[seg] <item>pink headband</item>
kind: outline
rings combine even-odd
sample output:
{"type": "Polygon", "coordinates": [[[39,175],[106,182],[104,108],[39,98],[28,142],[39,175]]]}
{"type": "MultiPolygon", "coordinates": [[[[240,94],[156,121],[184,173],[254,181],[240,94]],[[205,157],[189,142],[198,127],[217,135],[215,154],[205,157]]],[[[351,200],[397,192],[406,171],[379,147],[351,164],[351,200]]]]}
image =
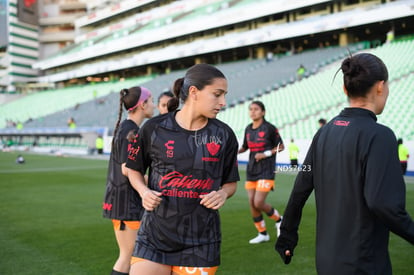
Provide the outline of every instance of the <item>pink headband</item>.
{"type": "Polygon", "coordinates": [[[144,102],[151,96],[151,92],[146,88],[145,87],[141,87],[141,92],[140,97],[136,105],[128,109],[128,111],[130,111],[134,109],[138,106],[144,102]]]}

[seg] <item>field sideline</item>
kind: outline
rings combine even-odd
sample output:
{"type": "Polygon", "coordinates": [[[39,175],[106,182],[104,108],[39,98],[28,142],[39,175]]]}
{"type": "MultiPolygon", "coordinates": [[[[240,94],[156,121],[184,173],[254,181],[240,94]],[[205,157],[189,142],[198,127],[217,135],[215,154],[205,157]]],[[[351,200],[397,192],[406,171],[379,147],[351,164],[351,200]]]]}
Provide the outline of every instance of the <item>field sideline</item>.
{"type": "MultiPolygon", "coordinates": [[[[0,160],[0,274],[89,274],[109,274],[118,253],[110,221],[102,218],[101,207],[105,187],[107,160],[25,154],[26,163],[20,166],[15,163],[18,152],[5,153],[1,152],[0,160]]],[[[217,275],[244,274],[250,275],[283,274],[316,274],[314,262],[315,210],[314,200],[310,198],[305,207],[300,232],[300,240],[291,265],[284,265],[274,250],[275,234],[273,223],[266,218],[268,229],[272,234],[271,241],[265,244],[249,245],[248,240],[257,234],[251,220],[247,202],[247,198],[243,185],[245,175],[242,166],[240,170],[242,179],[236,193],[221,210],[223,239],[222,252],[222,262],[217,275]]],[[[414,274],[414,246],[391,233],[390,250],[395,275],[414,274]]],[[[295,177],[295,174],[278,174],[276,181],[276,192],[271,193],[268,199],[279,211],[283,212],[295,177]]],[[[407,209],[414,217],[414,179],[407,176],[407,209]]]]}

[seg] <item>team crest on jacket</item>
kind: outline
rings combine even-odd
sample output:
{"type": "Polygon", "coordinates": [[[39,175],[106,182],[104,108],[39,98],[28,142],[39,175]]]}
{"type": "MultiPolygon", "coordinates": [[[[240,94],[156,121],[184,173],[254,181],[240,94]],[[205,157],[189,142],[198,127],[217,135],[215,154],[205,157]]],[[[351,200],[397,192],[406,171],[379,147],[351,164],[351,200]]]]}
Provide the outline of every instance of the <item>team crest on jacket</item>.
{"type": "Polygon", "coordinates": [[[220,145],[214,142],[211,142],[206,144],[207,149],[212,156],[215,156],[218,152],[220,148],[220,145]]]}
{"type": "Polygon", "coordinates": [[[265,136],[265,132],[264,131],[260,131],[258,134],[260,138],[263,138],[265,136]]]}

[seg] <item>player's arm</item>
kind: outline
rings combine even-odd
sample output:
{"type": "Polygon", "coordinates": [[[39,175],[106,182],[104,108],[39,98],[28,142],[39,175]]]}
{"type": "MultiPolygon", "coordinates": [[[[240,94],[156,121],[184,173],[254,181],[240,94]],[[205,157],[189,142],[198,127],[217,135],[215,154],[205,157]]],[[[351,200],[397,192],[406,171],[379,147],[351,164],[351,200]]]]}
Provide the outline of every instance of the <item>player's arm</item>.
{"type": "Polygon", "coordinates": [[[239,154],[242,153],[246,152],[248,149],[247,140],[246,138],[247,134],[247,130],[246,128],[244,135],[244,137],[242,145],[238,151],[237,153],[239,154]]]}
{"type": "Polygon", "coordinates": [[[161,201],[161,193],[154,190],[149,189],[147,185],[148,180],[144,176],[148,166],[149,160],[147,146],[145,143],[145,129],[148,129],[144,127],[140,129],[139,135],[136,136],[136,140],[133,144],[128,155],[126,163],[127,172],[128,178],[132,187],[138,192],[142,200],[142,205],[146,210],[151,211],[155,209],[159,205],[161,201]]]}
{"type": "Polygon", "coordinates": [[[370,147],[369,156],[366,166],[366,182],[364,186],[364,195],[368,208],[393,232],[414,245],[414,222],[406,210],[406,196],[405,183],[402,174],[397,152],[394,148],[397,147],[395,135],[390,131],[385,131],[377,135],[370,147]]]}
{"type": "Polygon", "coordinates": [[[128,168],[126,167],[126,163],[122,163],[121,166],[121,171],[124,176],[128,177],[128,168]]]}
{"type": "Polygon", "coordinates": [[[213,191],[208,194],[204,195],[200,195],[201,200],[200,204],[205,206],[206,208],[210,208],[216,210],[220,208],[225,204],[226,200],[232,196],[236,191],[237,187],[237,182],[229,182],[231,183],[226,183],[222,185],[221,189],[217,191],[213,191]]]}
{"type": "Polygon", "coordinates": [[[273,148],[269,150],[267,150],[262,153],[257,153],[255,156],[256,161],[258,161],[267,158],[271,157],[276,154],[284,150],[285,148],[283,143],[279,143],[278,145],[273,148]]]}
{"type": "Polygon", "coordinates": [[[160,196],[161,196],[161,193],[154,190],[149,189],[146,183],[146,181],[144,177],[141,172],[132,169],[128,169],[128,176],[130,183],[132,186],[139,194],[142,199],[142,204],[145,209],[149,211],[153,210],[160,204],[162,200],[160,196]]]}
{"type": "Polygon", "coordinates": [[[299,239],[298,233],[299,225],[301,220],[303,208],[314,188],[313,179],[313,169],[312,171],[313,163],[313,152],[314,152],[318,137],[318,132],[315,136],[309,149],[304,162],[305,167],[309,167],[309,170],[299,172],[295,180],[294,186],[284,213],[282,223],[280,229],[281,233],[275,245],[275,249],[280,255],[285,264],[289,264],[293,255],[295,247],[296,247],[299,239]]]}

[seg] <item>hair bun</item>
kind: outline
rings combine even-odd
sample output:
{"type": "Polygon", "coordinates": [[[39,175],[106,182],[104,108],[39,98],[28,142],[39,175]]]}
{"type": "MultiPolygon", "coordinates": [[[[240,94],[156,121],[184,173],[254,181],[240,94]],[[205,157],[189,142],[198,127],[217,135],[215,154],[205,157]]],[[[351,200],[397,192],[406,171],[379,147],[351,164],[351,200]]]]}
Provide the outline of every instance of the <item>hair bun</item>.
{"type": "Polygon", "coordinates": [[[356,76],[360,74],[361,70],[363,70],[363,69],[360,64],[351,57],[350,57],[346,59],[342,62],[341,69],[344,75],[352,76],[356,76]]]}

